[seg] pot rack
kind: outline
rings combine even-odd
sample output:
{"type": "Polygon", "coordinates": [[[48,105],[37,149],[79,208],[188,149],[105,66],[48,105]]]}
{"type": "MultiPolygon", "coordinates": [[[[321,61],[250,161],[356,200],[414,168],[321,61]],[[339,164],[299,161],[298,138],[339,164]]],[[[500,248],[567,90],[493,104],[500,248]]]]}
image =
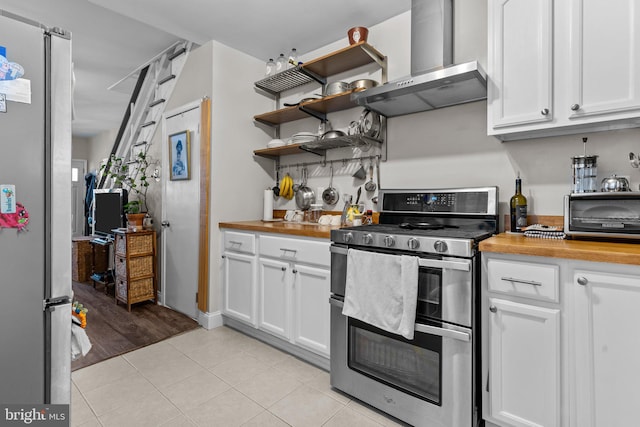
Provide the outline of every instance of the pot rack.
{"type": "Polygon", "coordinates": [[[377,163],[382,159],[382,155],[378,154],[379,155],[361,156],[363,157],[345,158],[328,160],[324,157],[322,161],[308,162],[300,162],[288,164],[281,164],[277,161],[275,167],[276,171],[287,169],[293,167],[297,168],[318,165],[325,167],[329,164],[332,165],[335,163],[341,163],[344,165],[354,162],[361,162],[367,160],[376,160],[377,163]]]}

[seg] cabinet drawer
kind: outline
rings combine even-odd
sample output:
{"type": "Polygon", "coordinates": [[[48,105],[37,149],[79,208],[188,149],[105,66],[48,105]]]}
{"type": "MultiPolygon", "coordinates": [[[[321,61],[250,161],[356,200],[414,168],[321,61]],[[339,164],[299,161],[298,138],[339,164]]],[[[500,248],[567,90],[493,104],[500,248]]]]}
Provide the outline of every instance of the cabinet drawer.
{"type": "Polygon", "coordinates": [[[224,249],[229,250],[248,253],[255,254],[255,235],[246,233],[242,233],[226,231],[224,233],[224,249]]]}
{"type": "Polygon", "coordinates": [[[559,302],[559,268],[557,265],[490,259],[487,262],[488,290],[491,292],[497,292],[545,301],[559,302]]]}
{"type": "Polygon", "coordinates": [[[260,236],[260,254],[266,256],[273,257],[296,262],[300,262],[328,266],[330,265],[330,243],[314,241],[285,238],[269,236],[260,236]]]}
{"type": "Polygon", "coordinates": [[[127,258],[119,256],[116,256],[115,268],[116,272],[116,276],[126,278],[128,272],[130,280],[145,276],[153,276],[153,264],[154,256],[143,256],[130,258],[127,266],[127,258]]]}
{"type": "Polygon", "coordinates": [[[154,298],[153,278],[145,278],[131,281],[129,285],[125,278],[117,278],[116,283],[116,296],[120,298],[121,300],[135,302],[154,298]]]}
{"type": "Polygon", "coordinates": [[[129,254],[131,256],[153,253],[153,234],[140,234],[130,233],[125,235],[116,235],[115,244],[115,252],[119,255],[125,255],[129,254]]]}

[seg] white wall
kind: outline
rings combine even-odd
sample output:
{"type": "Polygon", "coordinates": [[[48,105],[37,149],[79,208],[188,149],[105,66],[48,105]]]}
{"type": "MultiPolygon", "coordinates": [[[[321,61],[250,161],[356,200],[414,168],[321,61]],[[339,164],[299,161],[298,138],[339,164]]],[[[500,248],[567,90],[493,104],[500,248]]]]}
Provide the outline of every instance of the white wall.
{"type": "Polygon", "coordinates": [[[260,128],[255,126],[252,119],[254,115],[267,111],[271,108],[270,100],[266,97],[256,94],[252,83],[262,78],[264,62],[216,42],[212,42],[212,127],[211,178],[210,261],[210,279],[209,312],[215,312],[221,309],[220,254],[220,231],[217,224],[222,221],[254,220],[261,217],[263,204],[262,191],[270,180],[269,172],[273,166],[273,160],[255,158],[252,154],[253,150],[263,147],[271,137],[260,128]]]}

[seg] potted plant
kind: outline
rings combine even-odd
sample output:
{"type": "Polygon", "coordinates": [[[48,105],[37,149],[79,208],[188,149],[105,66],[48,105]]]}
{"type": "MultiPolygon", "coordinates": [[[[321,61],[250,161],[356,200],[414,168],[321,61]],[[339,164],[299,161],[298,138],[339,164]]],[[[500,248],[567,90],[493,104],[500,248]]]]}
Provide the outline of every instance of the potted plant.
{"type": "Polygon", "coordinates": [[[147,178],[147,171],[149,164],[146,153],[141,151],[137,153],[134,162],[137,167],[133,168],[122,157],[118,157],[112,154],[108,162],[101,166],[101,170],[109,177],[113,180],[114,186],[126,188],[129,193],[129,197],[134,199],[124,205],[124,210],[130,227],[135,228],[142,228],[144,219],[148,215],[147,206],[147,193],[150,183],[147,178]]]}

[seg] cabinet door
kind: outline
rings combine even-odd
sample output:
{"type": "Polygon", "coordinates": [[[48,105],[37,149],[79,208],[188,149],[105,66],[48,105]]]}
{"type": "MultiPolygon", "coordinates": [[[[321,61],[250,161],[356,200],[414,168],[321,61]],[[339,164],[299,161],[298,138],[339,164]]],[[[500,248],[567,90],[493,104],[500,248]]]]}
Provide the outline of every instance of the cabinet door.
{"type": "Polygon", "coordinates": [[[570,44],[571,60],[571,97],[562,114],[574,120],[605,114],[610,115],[640,110],[640,34],[637,29],[640,24],[640,8],[637,4],[637,0],[620,0],[612,2],[597,0],[571,0],[570,44]]]}
{"type": "Polygon", "coordinates": [[[294,307],[295,311],[294,320],[294,339],[295,343],[310,350],[328,357],[329,353],[330,311],[329,299],[330,295],[330,269],[317,268],[301,265],[294,265],[294,307]]]}
{"type": "Polygon", "coordinates": [[[640,377],[640,341],[637,330],[640,323],[640,276],[635,276],[575,270],[571,287],[574,305],[573,327],[574,337],[575,370],[573,376],[571,395],[576,399],[572,416],[575,421],[572,425],[576,427],[625,426],[638,425],[638,403],[640,399],[638,384],[640,377]]]}
{"type": "Polygon", "coordinates": [[[552,0],[489,0],[489,45],[488,126],[489,134],[500,133],[499,128],[549,121],[553,119],[552,103],[553,50],[552,45],[553,4],[552,0]]]}
{"type": "Polygon", "coordinates": [[[224,278],[223,282],[224,290],[224,313],[237,319],[251,324],[255,324],[255,297],[256,257],[252,256],[230,252],[224,252],[224,278]]]}
{"type": "Polygon", "coordinates": [[[489,298],[489,382],[490,416],[501,425],[512,426],[543,426],[548,427],[560,425],[559,405],[560,375],[559,310],[522,304],[506,300],[489,298]]]}
{"type": "Polygon", "coordinates": [[[282,261],[260,258],[259,261],[259,312],[258,327],[273,334],[288,340],[290,336],[290,295],[291,281],[290,264],[282,261]]]}

